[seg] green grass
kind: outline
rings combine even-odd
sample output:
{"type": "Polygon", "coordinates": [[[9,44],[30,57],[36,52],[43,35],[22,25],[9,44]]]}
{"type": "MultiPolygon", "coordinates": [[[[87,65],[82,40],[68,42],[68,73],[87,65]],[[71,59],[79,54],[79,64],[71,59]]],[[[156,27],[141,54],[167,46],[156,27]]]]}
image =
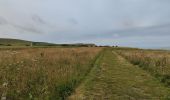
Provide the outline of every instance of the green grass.
{"type": "Polygon", "coordinates": [[[135,66],[131,64],[122,57],[117,54],[113,49],[107,49],[104,54],[100,57],[96,63],[96,65],[89,74],[85,81],[78,87],[73,95],[68,98],[68,99],[73,100],[105,100],[103,99],[112,100],[167,100],[170,93],[170,89],[166,87],[162,84],[154,77],[152,76],[147,72],[137,66],[135,66]]]}
{"type": "Polygon", "coordinates": [[[9,48],[14,47],[14,48],[19,47],[25,47],[36,46],[34,47],[39,46],[61,46],[56,44],[44,42],[36,42],[24,40],[16,39],[1,38],[0,39],[0,45],[1,49],[2,47],[6,48],[11,47],[9,48]]]}
{"type": "Polygon", "coordinates": [[[170,86],[170,53],[169,51],[161,50],[139,50],[141,49],[136,50],[128,49],[130,50],[119,49],[121,50],[116,50],[119,54],[125,58],[130,62],[135,65],[137,65],[151,74],[156,77],[163,83],[167,86],[170,86]]]}
{"type": "Polygon", "coordinates": [[[32,44],[31,43],[31,41],[28,41],[16,39],[10,39],[4,38],[0,38],[0,46],[24,46],[32,44]]]}
{"type": "Polygon", "coordinates": [[[87,44],[82,43],[72,44],[57,44],[53,43],[41,42],[30,41],[17,39],[1,38],[0,39],[0,48],[22,48],[37,47],[96,47],[96,45],[94,44],[89,44],[91,43],[87,44]]]}

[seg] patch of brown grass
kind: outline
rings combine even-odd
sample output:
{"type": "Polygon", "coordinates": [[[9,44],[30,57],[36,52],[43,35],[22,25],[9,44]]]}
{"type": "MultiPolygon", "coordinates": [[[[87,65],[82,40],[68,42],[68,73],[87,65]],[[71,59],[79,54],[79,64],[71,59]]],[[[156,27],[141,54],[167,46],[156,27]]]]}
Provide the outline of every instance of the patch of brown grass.
{"type": "Polygon", "coordinates": [[[62,99],[63,99],[67,96],[70,95],[74,88],[79,82],[85,76],[92,66],[91,65],[96,56],[101,50],[101,48],[31,48],[33,49],[26,48],[28,49],[14,50],[1,50],[0,53],[0,94],[1,98],[6,98],[11,100],[28,98],[27,99],[62,99]]]}

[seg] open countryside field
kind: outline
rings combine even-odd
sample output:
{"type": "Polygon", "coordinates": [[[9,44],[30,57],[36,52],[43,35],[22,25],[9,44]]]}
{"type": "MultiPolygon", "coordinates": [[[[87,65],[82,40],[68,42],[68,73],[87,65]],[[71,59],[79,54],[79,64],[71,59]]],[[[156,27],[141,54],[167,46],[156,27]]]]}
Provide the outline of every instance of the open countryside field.
{"type": "Polygon", "coordinates": [[[0,100],[170,100],[170,0],[0,0],[0,100]]]}
{"type": "Polygon", "coordinates": [[[1,48],[0,53],[0,94],[2,100],[170,100],[170,85],[169,80],[170,70],[170,55],[169,51],[148,50],[125,48],[98,47],[94,47],[58,48],[45,48],[1,48]]]}
{"type": "MultiPolygon", "coordinates": [[[[96,63],[96,64],[85,81],[78,87],[73,95],[69,97],[69,100],[169,100],[170,98],[170,88],[166,86],[157,79],[156,77],[152,76],[150,72],[142,69],[142,68],[131,63],[118,53],[116,52],[120,52],[118,47],[118,49],[107,48],[101,58],[96,63]]],[[[122,53],[125,52],[126,54],[126,47],[125,49],[121,49],[122,53]]],[[[132,53],[133,55],[133,49],[128,49],[132,53]]]]}
{"type": "Polygon", "coordinates": [[[63,99],[72,92],[73,88],[78,84],[89,71],[92,68],[94,60],[95,60],[99,52],[101,52],[102,48],[29,48],[31,49],[26,48],[28,49],[8,50],[0,50],[0,92],[1,98],[7,98],[7,100],[14,100],[37,99],[41,100],[46,99],[44,100],[52,99],[56,100],[59,99],[63,99]]]}
{"type": "Polygon", "coordinates": [[[124,57],[125,58],[130,62],[135,65],[137,65],[143,69],[147,71],[156,77],[159,78],[160,81],[164,83],[168,86],[170,86],[170,51],[154,50],[149,50],[133,49],[121,49],[117,50],[117,53],[124,57]]]}

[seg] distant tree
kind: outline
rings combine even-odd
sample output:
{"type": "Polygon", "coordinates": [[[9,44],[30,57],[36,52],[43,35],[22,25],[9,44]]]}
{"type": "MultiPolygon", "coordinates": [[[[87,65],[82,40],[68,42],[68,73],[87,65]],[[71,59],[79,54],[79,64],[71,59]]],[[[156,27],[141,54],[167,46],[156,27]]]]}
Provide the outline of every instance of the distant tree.
{"type": "Polygon", "coordinates": [[[11,44],[7,44],[6,46],[13,46],[11,44]]]}
{"type": "Polygon", "coordinates": [[[28,44],[24,45],[27,46],[31,46],[28,44]]]}

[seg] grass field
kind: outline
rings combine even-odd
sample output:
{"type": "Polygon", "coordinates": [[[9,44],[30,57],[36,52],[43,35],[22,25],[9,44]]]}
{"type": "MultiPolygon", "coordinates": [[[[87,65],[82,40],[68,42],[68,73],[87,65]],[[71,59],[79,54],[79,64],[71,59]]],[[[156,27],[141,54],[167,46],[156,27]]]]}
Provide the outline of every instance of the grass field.
{"type": "Polygon", "coordinates": [[[126,48],[92,47],[81,47],[71,48],[73,47],[65,48],[54,48],[50,47],[42,48],[28,48],[30,47],[22,48],[16,48],[18,47],[10,48],[0,48],[0,95],[2,100],[67,100],[65,99],[72,100],[170,100],[170,82],[169,78],[170,74],[170,51],[152,50],[147,50],[126,48]]]}
{"type": "Polygon", "coordinates": [[[169,100],[170,88],[166,87],[161,83],[154,77],[147,72],[143,70],[137,66],[135,66],[116,53],[114,49],[106,49],[102,57],[101,56],[97,62],[96,61],[96,66],[94,67],[85,81],[77,88],[75,93],[67,99],[72,100],[169,100]]]}
{"type": "Polygon", "coordinates": [[[124,57],[133,64],[138,66],[144,69],[156,77],[162,82],[166,84],[164,85],[170,86],[170,51],[153,50],[143,50],[139,49],[129,50],[123,49],[125,50],[118,50],[117,52],[124,57]]]}
{"type": "Polygon", "coordinates": [[[100,48],[26,48],[28,49],[6,50],[1,50],[0,53],[0,92],[1,98],[6,98],[9,100],[19,100],[32,99],[45,100],[52,99],[56,100],[59,99],[63,99],[71,93],[76,85],[79,83],[88,72],[91,68],[95,58],[102,49],[100,48]]]}

